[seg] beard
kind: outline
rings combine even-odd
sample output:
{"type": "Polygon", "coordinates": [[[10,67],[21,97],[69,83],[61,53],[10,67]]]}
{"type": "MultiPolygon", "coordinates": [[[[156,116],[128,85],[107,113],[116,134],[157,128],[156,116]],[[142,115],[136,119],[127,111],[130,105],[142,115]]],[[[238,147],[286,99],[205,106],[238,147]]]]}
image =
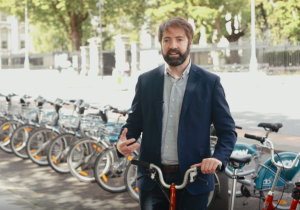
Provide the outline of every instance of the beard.
{"type": "Polygon", "coordinates": [[[190,52],[190,46],[188,43],[186,51],[183,53],[182,54],[179,50],[173,49],[168,50],[168,51],[165,55],[162,48],[162,54],[165,61],[168,65],[173,66],[178,66],[184,63],[186,60],[190,52]],[[169,57],[170,53],[176,53],[180,56],[178,57],[169,57]]]}

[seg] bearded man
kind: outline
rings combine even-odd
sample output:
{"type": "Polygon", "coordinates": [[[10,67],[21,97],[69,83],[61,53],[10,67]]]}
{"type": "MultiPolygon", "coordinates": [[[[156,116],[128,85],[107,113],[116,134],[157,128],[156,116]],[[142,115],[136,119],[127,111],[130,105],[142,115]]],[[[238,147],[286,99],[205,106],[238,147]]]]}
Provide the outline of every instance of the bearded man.
{"type": "MultiPolygon", "coordinates": [[[[202,69],[191,62],[190,53],[194,33],[190,24],[184,18],[176,17],[162,23],[158,31],[162,54],[166,64],[139,76],[136,88],[136,93],[131,106],[132,113],[128,117],[127,122],[123,127],[117,146],[119,156],[127,156],[140,146],[136,141],[143,132],[139,160],[155,164],[161,168],[165,182],[169,184],[174,183],[178,185],[182,183],[184,174],[190,167],[201,166],[201,172],[198,176],[207,181],[208,185],[200,181],[187,185],[185,189],[176,191],[176,202],[179,209],[196,210],[207,210],[208,196],[210,191],[214,190],[214,173],[218,165],[224,170],[236,142],[235,122],[232,118],[222,85],[218,76],[202,69]],[[213,155],[210,150],[210,127],[213,122],[218,139],[213,155]]],[[[139,190],[140,206],[142,210],[169,210],[169,202],[157,184],[147,176],[137,181],[139,190]]],[[[145,168],[138,167],[138,176],[148,173],[145,168]]]]}

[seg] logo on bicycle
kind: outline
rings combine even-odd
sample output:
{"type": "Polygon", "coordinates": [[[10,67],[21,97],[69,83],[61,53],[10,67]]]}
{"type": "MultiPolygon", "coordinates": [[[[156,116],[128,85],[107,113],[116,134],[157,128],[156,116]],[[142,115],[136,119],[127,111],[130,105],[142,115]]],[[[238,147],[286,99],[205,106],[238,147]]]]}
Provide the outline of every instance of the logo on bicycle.
{"type": "MultiPolygon", "coordinates": [[[[283,166],[288,167],[292,166],[292,164],[294,160],[286,160],[280,161],[281,160],[277,161],[277,164],[281,164],[282,162],[283,166]]],[[[296,163],[295,167],[297,167],[299,163],[299,159],[296,163]]]]}
{"type": "Polygon", "coordinates": [[[248,149],[244,149],[246,150],[234,150],[232,153],[232,155],[247,155],[248,153],[248,149]]]}
{"type": "Polygon", "coordinates": [[[274,180],[272,176],[270,176],[269,179],[264,179],[263,182],[263,186],[265,186],[266,188],[266,186],[270,187],[272,184],[273,180],[274,180]]]}
{"type": "Polygon", "coordinates": [[[265,202],[263,208],[263,209],[267,209],[269,205],[269,203],[267,202],[265,202]]]}

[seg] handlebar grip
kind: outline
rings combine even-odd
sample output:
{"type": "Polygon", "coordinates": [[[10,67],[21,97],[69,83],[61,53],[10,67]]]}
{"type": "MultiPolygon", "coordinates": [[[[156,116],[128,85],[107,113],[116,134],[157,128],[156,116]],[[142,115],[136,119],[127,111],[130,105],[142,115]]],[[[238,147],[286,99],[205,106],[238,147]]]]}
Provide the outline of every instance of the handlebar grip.
{"type": "Polygon", "coordinates": [[[236,129],[241,129],[242,131],[242,127],[239,126],[235,126],[236,129]]]}
{"type": "Polygon", "coordinates": [[[149,168],[150,167],[150,163],[142,161],[137,160],[133,160],[132,159],[131,164],[139,166],[146,168],[149,168]]]}
{"type": "Polygon", "coordinates": [[[244,137],[247,138],[259,141],[262,143],[265,141],[265,137],[263,137],[252,135],[245,133],[244,137]]]}
{"type": "Polygon", "coordinates": [[[69,100],[69,102],[74,103],[77,101],[75,100],[69,100]]]}
{"type": "MultiPolygon", "coordinates": [[[[197,166],[197,173],[200,173],[201,171],[201,166],[197,166]]],[[[216,171],[221,171],[221,166],[219,164],[216,169],[216,171]]]]}

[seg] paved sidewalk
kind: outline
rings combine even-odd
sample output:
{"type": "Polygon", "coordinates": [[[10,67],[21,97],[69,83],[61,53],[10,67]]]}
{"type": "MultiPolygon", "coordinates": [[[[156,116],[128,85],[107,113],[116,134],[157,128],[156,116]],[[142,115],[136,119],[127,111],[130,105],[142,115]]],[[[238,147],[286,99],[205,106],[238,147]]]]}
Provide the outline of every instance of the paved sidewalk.
{"type": "Polygon", "coordinates": [[[0,174],[0,208],[4,210],[28,210],[55,209],[59,210],[61,208],[55,204],[51,202],[46,199],[41,195],[19,184],[14,183],[10,181],[6,178],[0,174]],[[44,207],[47,206],[47,208],[44,207]]]}

